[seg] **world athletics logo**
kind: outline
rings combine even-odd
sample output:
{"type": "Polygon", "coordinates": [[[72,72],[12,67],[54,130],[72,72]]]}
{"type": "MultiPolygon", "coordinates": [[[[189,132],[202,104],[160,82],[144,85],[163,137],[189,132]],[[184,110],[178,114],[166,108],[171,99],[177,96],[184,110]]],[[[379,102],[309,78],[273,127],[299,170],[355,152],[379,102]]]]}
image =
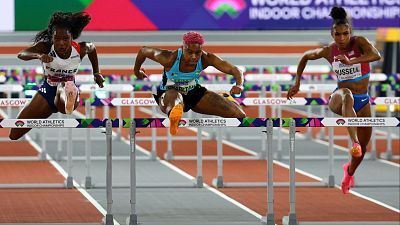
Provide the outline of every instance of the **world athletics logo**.
{"type": "Polygon", "coordinates": [[[23,127],[25,125],[24,121],[20,120],[17,120],[15,123],[16,127],[23,127]]]}
{"type": "Polygon", "coordinates": [[[219,19],[222,15],[226,13],[227,14],[232,18],[236,18],[246,7],[246,1],[244,0],[206,0],[204,4],[204,6],[215,18],[219,19]]]}
{"type": "Polygon", "coordinates": [[[344,125],[346,121],[343,119],[337,119],[336,122],[337,125],[344,125]]]}

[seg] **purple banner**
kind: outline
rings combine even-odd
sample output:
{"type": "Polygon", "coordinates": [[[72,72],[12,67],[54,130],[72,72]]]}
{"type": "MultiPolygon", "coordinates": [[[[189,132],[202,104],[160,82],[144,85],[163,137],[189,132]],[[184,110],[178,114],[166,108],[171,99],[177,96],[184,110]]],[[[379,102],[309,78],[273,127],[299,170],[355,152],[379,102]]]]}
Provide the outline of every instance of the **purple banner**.
{"type": "Polygon", "coordinates": [[[217,30],[236,30],[297,29],[325,29],[330,28],[332,21],[329,15],[331,9],[335,4],[344,7],[347,11],[352,20],[353,26],[358,29],[373,29],[379,27],[399,27],[400,13],[400,0],[286,0],[173,0],[169,1],[149,0],[130,0],[134,5],[156,26],[158,30],[187,30],[194,29],[217,30]]]}

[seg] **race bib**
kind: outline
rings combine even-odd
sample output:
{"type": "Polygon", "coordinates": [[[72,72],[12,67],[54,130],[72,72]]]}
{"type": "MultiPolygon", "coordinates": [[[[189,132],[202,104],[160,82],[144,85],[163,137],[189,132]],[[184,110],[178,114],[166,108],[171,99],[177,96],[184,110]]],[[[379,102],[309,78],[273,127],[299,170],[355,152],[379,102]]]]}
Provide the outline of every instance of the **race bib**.
{"type": "Polygon", "coordinates": [[[341,62],[337,61],[336,61],[332,63],[332,64],[333,71],[335,72],[339,81],[342,81],[355,79],[362,76],[361,68],[361,64],[356,64],[350,65],[342,64],[341,62]]]}

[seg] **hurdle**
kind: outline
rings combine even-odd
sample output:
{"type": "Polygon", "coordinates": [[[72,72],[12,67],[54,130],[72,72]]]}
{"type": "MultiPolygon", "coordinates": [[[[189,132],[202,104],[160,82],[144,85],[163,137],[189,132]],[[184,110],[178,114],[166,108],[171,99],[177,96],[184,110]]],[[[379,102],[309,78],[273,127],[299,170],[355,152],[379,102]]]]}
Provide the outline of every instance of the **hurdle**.
{"type": "MultiPolygon", "coordinates": [[[[306,184],[312,182],[295,182],[295,139],[296,127],[326,127],[349,126],[389,126],[400,127],[400,118],[394,117],[364,118],[335,118],[330,118],[246,118],[242,119],[230,118],[221,118],[219,121],[214,118],[205,118],[189,119],[183,118],[180,127],[214,127],[218,128],[227,127],[267,127],[268,153],[268,158],[272,159],[272,135],[273,127],[290,127],[290,143],[289,147],[290,159],[290,175],[289,184],[273,182],[273,160],[268,160],[268,182],[266,186],[268,190],[268,209],[266,217],[261,218],[262,223],[269,225],[275,224],[274,220],[273,203],[273,186],[289,186],[290,194],[289,202],[290,206],[289,216],[283,218],[284,224],[298,224],[295,207],[295,188],[302,185],[309,187],[314,185],[306,184]]],[[[136,128],[156,128],[169,127],[169,120],[165,118],[136,118],[134,119],[123,119],[123,126],[130,129],[131,163],[131,193],[130,191],[131,198],[130,202],[131,206],[131,211],[130,215],[127,219],[127,224],[137,224],[138,218],[136,210],[136,172],[135,165],[136,141],[135,137],[137,132],[136,128]]],[[[222,169],[222,164],[218,164],[217,184],[223,183],[223,178],[221,173],[222,169]]],[[[330,177],[330,187],[334,187],[334,180],[330,177]]]]}
{"type": "MultiPolygon", "coordinates": [[[[296,122],[296,127],[323,127],[340,126],[344,127],[349,126],[365,126],[369,127],[373,126],[386,127],[394,127],[399,126],[400,123],[398,117],[386,117],[364,118],[361,117],[357,118],[345,118],[327,117],[325,118],[293,118],[296,122]]],[[[217,148],[217,169],[218,167],[217,177],[213,179],[212,185],[218,188],[227,187],[264,187],[268,184],[264,182],[224,182],[223,179],[222,163],[223,165],[222,154],[222,149],[217,148]]],[[[322,182],[318,182],[296,183],[296,186],[317,187],[332,187],[334,183],[333,167],[334,163],[333,138],[333,129],[330,129],[330,137],[328,150],[329,172],[327,180],[322,182]]],[[[289,127],[289,123],[292,118],[270,118],[274,121],[273,126],[276,127],[289,127]]],[[[366,184],[358,183],[357,186],[372,186],[370,185],[380,186],[377,184],[366,184]]],[[[275,186],[288,186],[288,183],[276,183],[275,186]]],[[[387,186],[389,184],[383,184],[383,186],[387,186]]],[[[290,153],[289,155],[289,161],[290,159],[290,153]]]]}
{"type": "MultiPolygon", "coordinates": [[[[67,128],[72,130],[72,128],[99,128],[106,127],[107,120],[111,125],[107,128],[111,131],[113,127],[119,127],[119,119],[106,119],[102,120],[98,119],[0,119],[0,128],[67,128]]],[[[67,174],[68,174],[67,178],[64,183],[34,184],[1,184],[0,188],[73,188],[72,163],[72,140],[69,140],[69,143],[67,147],[68,151],[67,174]]],[[[111,139],[107,138],[106,141],[111,144],[111,139]]],[[[52,160],[51,157],[47,159],[52,160]]]]}

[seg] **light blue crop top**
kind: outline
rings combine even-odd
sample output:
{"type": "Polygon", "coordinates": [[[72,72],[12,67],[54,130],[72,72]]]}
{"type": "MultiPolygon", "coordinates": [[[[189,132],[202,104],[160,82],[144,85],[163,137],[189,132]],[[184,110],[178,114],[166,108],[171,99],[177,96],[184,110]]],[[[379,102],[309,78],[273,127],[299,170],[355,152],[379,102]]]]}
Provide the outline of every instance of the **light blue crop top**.
{"type": "Polygon", "coordinates": [[[197,63],[195,70],[191,72],[182,72],[179,70],[180,66],[180,62],[182,55],[182,50],[180,47],[178,50],[178,55],[172,67],[168,72],[164,70],[162,82],[160,86],[160,90],[175,89],[182,93],[186,93],[195,88],[197,84],[198,86],[200,74],[203,69],[201,58],[197,63]]]}

